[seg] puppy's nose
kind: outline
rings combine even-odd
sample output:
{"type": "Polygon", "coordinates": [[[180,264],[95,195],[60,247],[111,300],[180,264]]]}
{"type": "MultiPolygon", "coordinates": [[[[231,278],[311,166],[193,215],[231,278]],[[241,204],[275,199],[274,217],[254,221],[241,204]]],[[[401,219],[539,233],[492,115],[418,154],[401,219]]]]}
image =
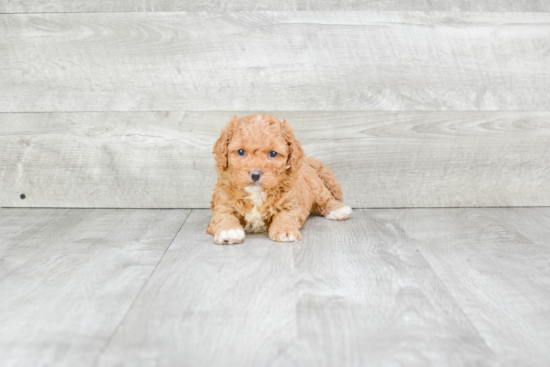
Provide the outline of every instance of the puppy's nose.
{"type": "Polygon", "coordinates": [[[253,170],[250,172],[250,176],[253,181],[256,182],[260,179],[262,175],[262,171],[260,170],[253,170]]]}

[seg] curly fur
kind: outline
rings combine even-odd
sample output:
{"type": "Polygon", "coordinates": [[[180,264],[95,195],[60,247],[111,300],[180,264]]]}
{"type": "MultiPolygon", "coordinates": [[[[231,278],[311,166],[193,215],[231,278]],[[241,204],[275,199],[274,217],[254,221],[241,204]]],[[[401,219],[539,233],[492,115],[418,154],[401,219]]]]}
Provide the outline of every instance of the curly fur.
{"type": "Polygon", "coordinates": [[[322,163],[311,157],[306,157],[300,144],[295,138],[292,128],[285,120],[281,121],[270,115],[257,114],[239,118],[235,115],[223,130],[213,149],[218,177],[212,198],[211,208],[214,212],[206,233],[212,234],[216,243],[225,244],[239,243],[243,241],[245,232],[259,232],[268,231],[269,238],[275,241],[295,241],[301,238],[299,230],[311,212],[333,220],[344,220],[351,214],[351,209],[340,202],[343,198],[341,188],[333,173],[322,163]],[[259,170],[263,173],[258,183],[252,180],[250,174],[252,170],[259,170]],[[276,151],[277,157],[270,157],[270,151],[276,151]],[[246,153],[242,156],[237,153],[241,148],[246,153]]]}

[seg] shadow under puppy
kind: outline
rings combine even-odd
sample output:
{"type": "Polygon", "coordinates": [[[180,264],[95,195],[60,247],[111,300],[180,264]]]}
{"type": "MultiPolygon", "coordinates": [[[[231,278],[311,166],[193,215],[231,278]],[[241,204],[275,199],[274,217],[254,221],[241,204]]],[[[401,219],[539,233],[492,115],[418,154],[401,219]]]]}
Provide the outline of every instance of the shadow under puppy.
{"type": "Polygon", "coordinates": [[[245,231],[251,233],[268,231],[270,240],[285,242],[301,240],[301,236],[299,230],[311,212],[332,220],[343,220],[349,217],[352,211],[350,207],[341,203],[343,197],[340,185],[327,166],[313,158],[305,156],[300,143],[296,140],[291,127],[285,120],[281,121],[271,115],[257,114],[239,118],[235,115],[223,130],[213,149],[218,177],[213,194],[211,204],[213,215],[206,233],[214,235],[214,242],[218,244],[230,244],[241,243],[245,236],[245,231]]]}

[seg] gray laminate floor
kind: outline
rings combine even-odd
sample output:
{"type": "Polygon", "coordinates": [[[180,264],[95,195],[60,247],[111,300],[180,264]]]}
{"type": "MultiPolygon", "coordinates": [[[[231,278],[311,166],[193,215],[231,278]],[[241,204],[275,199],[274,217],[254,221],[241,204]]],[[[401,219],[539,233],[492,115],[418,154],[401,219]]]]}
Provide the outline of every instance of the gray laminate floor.
{"type": "Polygon", "coordinates": [[[319,217],[310,218],[302,231],[303,241],[294,244],[270,242],[265,235],[249,235],[243,245],[217,246],[205,232],[210,210],[56,209],[5,209],[0,209],[0,365],[5,366],[433,366],[548,366],[550,362],[550,208],[420,209],[356,210],[349,221],[335,223],[319,217]]]}

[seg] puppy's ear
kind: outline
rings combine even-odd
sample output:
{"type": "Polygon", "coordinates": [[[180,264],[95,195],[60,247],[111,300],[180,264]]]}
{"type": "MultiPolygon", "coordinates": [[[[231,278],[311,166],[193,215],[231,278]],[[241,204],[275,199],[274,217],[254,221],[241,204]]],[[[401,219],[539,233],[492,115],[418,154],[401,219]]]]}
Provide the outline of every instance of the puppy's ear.
{"type": "Polygon", "coordinates": [[[284,119],[281,125],[283,134],[285,138],[289,147],[289,155],[287,159],[287,164],[286,168],[292,173],[294,173],[298,171],[301,165],[305,155],[303,150],[300,144],[296,139],[292,129],[288,123],[284,119]]]}
{"type": "Polygon", "coordinates": [[[226,169],[228,165],[228,145],[231,140],[234,131],[238,121],[238,116],[233,116],[229,123],[228,122],[222,131],[221,135],[214,145],[213,152],[216,163],[216,167],[220,172],[226,169]]]}

